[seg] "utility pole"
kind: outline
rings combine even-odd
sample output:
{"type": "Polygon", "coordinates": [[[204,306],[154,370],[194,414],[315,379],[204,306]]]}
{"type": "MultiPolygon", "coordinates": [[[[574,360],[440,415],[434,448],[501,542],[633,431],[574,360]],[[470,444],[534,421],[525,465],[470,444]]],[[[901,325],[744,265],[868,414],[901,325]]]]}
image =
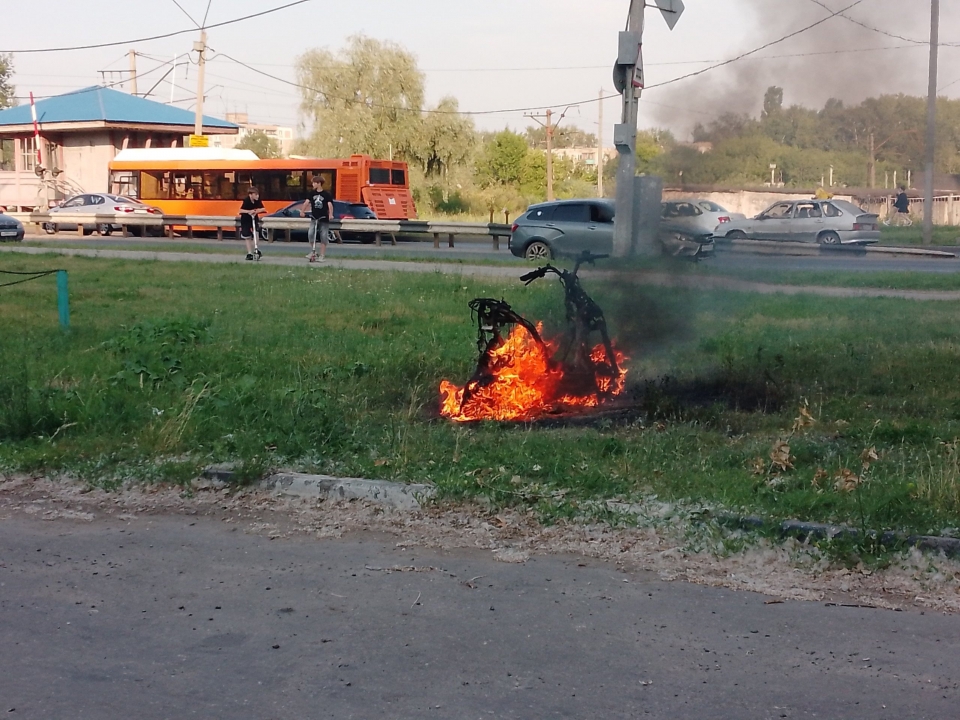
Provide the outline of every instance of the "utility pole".
{"type": "Polygon", "coordinates": [[[633,247],[636,162],[636,139],[638,124],[638,102],[642,87],[642,59],[640,55],[644,25],[645,0],[631,0],[626,31],[620,35],[620,50],[617,67],[624,67],[621,123],[615,127],[614,139],[619,155],[617,178],[616,208],[613,251],[614,257],[625,257],[629,255],[633,247]]]}
{"type": "Polygon", "coordinates": [[[598,102],[599,106],[598,129],[598,144],[597,148],[598,152],[596,165],[598,177],[597,182],[597,190],[599,199],[604,197],[603,178],[604,167],[603,138],[603,99],[604,93],[602,87],[599,92],[599,97],[598,102]]]}
{"type": "Polygon", "coordinates": [[[546,129],[546,181],[547,201],[555,201],[554,188],[553,163],[553,157],[552,153],[554,134],[556,130],[570,108],[568,106],[560,116],[555,125],[552,120],[553,114],[552,109],[547,109],[544,115],[526,114],[526,117],[534,120],[546,129]],[[545,118],[545,123],[540,120],[541,117],[545,118]]]}
{"type": "Polygon", "coordinates": [[[869,146],[869,187],[872,189],[876,187],[876,160],[875,137],[874,133],[871,132],[869,138],[870,145],[869,146]]]}
{"type": "Polygon", "coordinates": [[[934,172],[936,155],[936,117],[938,58],[940,4],[939,0],[931,0],[931,24],[928,97],[926,137],[926,159],[924,195],[923,244],[928,245],[932,243],[933,223],[934,172]]]}
{"type": "Polygon", "coordinates": [[[131,94],[135,96],[138,94],[137,73],[136,61],[137,55],[135,50],[131,49],[128,53],[129,59],[131,90],[131,94]]]}
{"type": "Polygon", "coordinates": [[[194,43],[194,50],[199,52],[198,71],[198,87],[196,101],[195,128],[194,134],[199,136],[203,134],[203,110],[205,65],[206,59],[205,55],[207,47],[206,46],[207,35],[205,30],[201,29],[200,41],[194,43]]]}

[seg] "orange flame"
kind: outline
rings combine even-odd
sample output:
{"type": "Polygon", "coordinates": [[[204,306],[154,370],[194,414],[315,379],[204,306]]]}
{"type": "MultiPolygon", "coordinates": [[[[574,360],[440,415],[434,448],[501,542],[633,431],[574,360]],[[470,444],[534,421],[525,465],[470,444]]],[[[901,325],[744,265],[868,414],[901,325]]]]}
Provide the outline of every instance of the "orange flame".
{"type": "Polygon", "coordinates": [[[441,415],[458,422],[485,420],[531,420],[545,414],[571,408],[589,408],[599,406],[604,399],[621,394],[625,386],[626,371],[623,367],[626,356],[615,350],[619,374],[613,378],[601,371],[607,366],[604,345],[597,345],[589,354],[595,366],[592,387],[585,393],[569,390],[570,377],[563,367],[550,361],[558,348],[558,342],[546,340],[543,347],[521,326],[515,326],[502,345],[489,354],[489,375],[480,380],[472,380],[462,388],[444,379],[441,383],[441,415]]]}

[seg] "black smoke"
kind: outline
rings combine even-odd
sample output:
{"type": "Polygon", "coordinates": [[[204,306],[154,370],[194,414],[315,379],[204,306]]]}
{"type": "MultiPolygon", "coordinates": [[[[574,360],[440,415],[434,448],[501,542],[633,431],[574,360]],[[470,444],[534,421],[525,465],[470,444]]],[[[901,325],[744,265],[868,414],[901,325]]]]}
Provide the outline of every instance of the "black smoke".
{"type": "MultiPolygon", "coordinates": [[[[644,124],[670,128],[678,138],[685,139],[696,122],[707,123],[721,114],[731,112],[759,116],[766,88],[775,85],[784,88],[784,106],[799,105],[820,110],[830,98],[838,98],[848,105],[855,105],[869,97],[888,94],[926,95],[929,49],[928,42],[930,30],[930,0],[867,0],[845,13],[856,22],[837,16],[808,31],[750,57],[699,76],[645,92],[641,108],[644,124]],[[863,24],[890,33],[893,37],[865,28],[863,24]]],[[[851,4],[852,0],[820,0],[830,11],[811,0],[742,0],[743,17],[717,19],[717,43],[709,49],[690,49],[691,59],[696,55],[727,59],[793,32],[851,4]],[[722,42],[724,38],[737,38],[736,44],[722,42]]],[[[960,34],[960,2],[946,2],[941,4],[940,51],[941,85],[953,79],[960,55],[960,34]]],[[[648,84],[652,85],[686,73],[667,66],[649,68],[648,84]]],[[[710,12],[709,2],[688,8],[688,12],[710,12]]]]}

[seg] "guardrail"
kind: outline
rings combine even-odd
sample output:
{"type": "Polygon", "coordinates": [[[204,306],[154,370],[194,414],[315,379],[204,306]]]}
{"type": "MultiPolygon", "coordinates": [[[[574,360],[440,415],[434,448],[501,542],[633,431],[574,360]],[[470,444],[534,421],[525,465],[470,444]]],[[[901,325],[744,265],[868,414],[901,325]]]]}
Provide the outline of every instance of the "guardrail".
{"type": "MultiPolygon", "coordinates": [[[[132,215],[123,213],[8,213],[25,224],[31,223],[40,227],[51,222],[59,227],[76,227],[82,233],[83,226],[120,225],[123,237],[129,237],[131,228],[160,228],[164,236],[174,237],[178,229],[184,229],[188,238],[194,238],[194,230],[216,230],[218,240],[223,240],[225,230],[237,233],[239,229],[239,219],[235,217],[214,216],[132,215]]],[[[398,236],[432,236],[434,248],[439,248],[445,235],[447,247],[455,248],[455,238],[459,236],[492,238],[493,249],[500,250],[500,240],[511,235],[511,225],[494,223],[484,224],[438,222],[411,220],[340,220],[330,222],[330,230],[372,235],[376,245],[381,245],[386,237],[392,245],[396,245],[398,236]]],[[[307,232],[310,222],[309,218],[293,217],[289,218],[267,217],[262,220],[263,227],[267,230],[269,243],[275,241],[279,231],[290,242],[292,231],[307,232]]]]}

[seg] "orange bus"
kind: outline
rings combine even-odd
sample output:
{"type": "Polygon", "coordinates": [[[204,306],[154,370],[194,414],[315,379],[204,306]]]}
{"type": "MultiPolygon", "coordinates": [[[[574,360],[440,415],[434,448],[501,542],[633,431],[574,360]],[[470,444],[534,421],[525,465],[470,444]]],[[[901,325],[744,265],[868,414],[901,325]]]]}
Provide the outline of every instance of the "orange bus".
{"type": "Polygon", "coordinates": [[[235,216],[249,185],[258,186],[265,207],[271,212],[284,208],[292,202],[305,199],[312,188],[312,177],[322,175],[325,179],[325,187],[339,200],[366,204],[382,219],[416,219],[417,213],[410,190],[407,163],[377,160],[365,155],[355,155],[345,159],[292,159],[262,160],[250,151],[213,148],[151,148],[122,150],[109,165],[111,193],[135,198],[160,208],[166,215],[235,216]]]}

